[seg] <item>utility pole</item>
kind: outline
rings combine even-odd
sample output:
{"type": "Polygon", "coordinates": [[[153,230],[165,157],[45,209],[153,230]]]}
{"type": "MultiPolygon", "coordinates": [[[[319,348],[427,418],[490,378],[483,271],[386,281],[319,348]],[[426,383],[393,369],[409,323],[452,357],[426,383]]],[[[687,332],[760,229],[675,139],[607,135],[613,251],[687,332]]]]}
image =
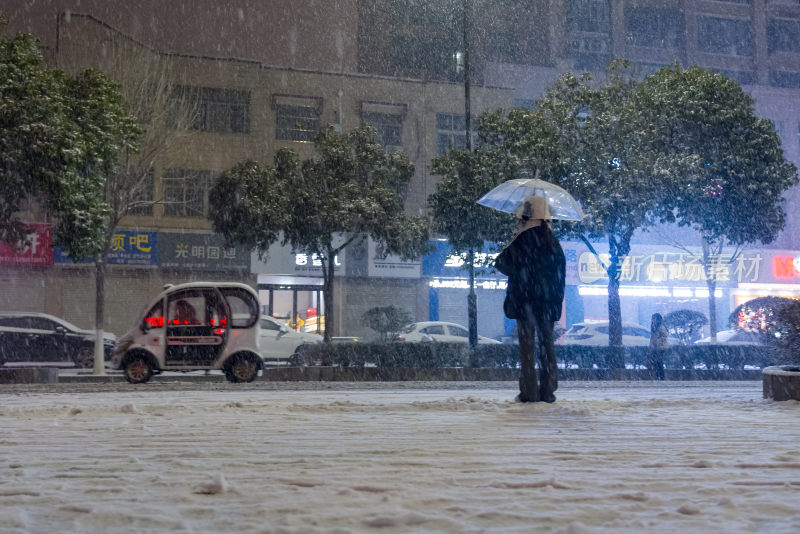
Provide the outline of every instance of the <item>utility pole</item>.
{"type": "MultiPolygon", "coordinates": [[[[463,19],[462,23],[464,52],[464,82],[465,106],[466,150],[472,153],[471,122],[470,83],[470,58],[468,38],[471,20],[471,0],[463,0],[463,19]]],[[[475,269],[474,265],[475,255],[475,250],[470,247],[467,258],[469,277],[468,310],[468,321],[469,343],[470,347],[476,347],[478,338],[477,329],[477,297],[475,293],[475,269]]]]}

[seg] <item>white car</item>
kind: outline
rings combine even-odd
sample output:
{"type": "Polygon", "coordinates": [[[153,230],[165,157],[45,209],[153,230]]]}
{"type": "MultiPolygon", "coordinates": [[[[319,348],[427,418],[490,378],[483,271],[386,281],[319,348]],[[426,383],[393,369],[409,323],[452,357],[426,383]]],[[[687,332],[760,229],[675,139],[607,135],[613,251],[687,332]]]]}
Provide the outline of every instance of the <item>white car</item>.
{"type": "Polygon", "coordinates": [[[323,343],[323,337],[319,335],[305,332],[297,332],[290,328],[283,321],[266,315],[261,315],[259,323],[259,350],[264,361],[277,360],[286,360],[293,355],[298,346],[309,343],[323,343]]]}
{"type": "MultiPolygon", "coordinates": [[[[609,323],[606,321],[600,322],[574,323],[567,332],[555,342],[559,345],[609,346],[609,323]]],[[[641,325],[630,323],[622,323],[622,346],[649,346],[650,338],[650,329],[641,325]]],[[[679,345],[681,340],[670,336],[668,339],[670,346],[679,345]]]]}
{"type": "MultiPolygon", "coordinates": [[[[717,333],[717,344],[746,345],[762,345],[759,335],[757,333],[738,330],[724,330],[717,333]]],[[[708,344],[712,343],[711,336],[695,341],[695,344],[708,344]]]]}
{"type": "MultiPolygon", "coordinates": [[[[395,338],[395,342],[460,342],[467,343],[469,340],[468,330],[464,327],[454,323],[433,321],[413,323],[405,327],[403,331],[395,338]]],[[[500,344],[500,341],[478,335],[478,344],[500,344]]]]}

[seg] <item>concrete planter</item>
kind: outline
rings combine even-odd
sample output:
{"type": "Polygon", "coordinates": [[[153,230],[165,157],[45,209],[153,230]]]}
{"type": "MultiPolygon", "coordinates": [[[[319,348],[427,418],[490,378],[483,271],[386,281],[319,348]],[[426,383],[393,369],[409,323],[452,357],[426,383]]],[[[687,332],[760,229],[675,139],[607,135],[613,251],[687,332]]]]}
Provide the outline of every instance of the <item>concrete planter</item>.
{"type": "Polygon", "coordinates": [[[788,365],[784,366],[778,366],[768,367],[762,370],[763,392],[763,397],[777,401],[794,400],[800,400],[800,366],[795,366],[788,365]]]}

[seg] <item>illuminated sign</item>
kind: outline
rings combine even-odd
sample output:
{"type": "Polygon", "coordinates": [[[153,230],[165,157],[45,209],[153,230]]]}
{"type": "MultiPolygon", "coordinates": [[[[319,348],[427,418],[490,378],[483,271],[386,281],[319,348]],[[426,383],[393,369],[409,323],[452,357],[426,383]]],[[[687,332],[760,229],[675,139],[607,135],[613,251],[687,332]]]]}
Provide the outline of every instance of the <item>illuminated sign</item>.
{"type": "MultiPolygon", "coordinates": [[[[295,253],[295,265],[298,266],[309,266],[309,265],[320,268],[322,267],[322,261],[321,257],[317,254],[295,253]]],[[[334,258],[334,267],[341,267],[342,264],[339,260],[338,254],[334,258]]]]}
{"type": "Polygon", "coordinates": [[[773,274],[776,279],[790,279],[800,275],[800,256],[796,257],[790,256],[772,256],[772,270],[773,274]]]}
{"type": "MultiPolygon", "coordinates": [[[[438,289],[442,288],[447,289],[469,289],[469,283],[467,279],[463,278],[458,278],[456,279],[434,279],[429,282],[429,287],[438,289]]],[[[507,288],[507,280],[476,280],[474,284],[474,289],[493,290],[501,290],[505,291],[507,288]]]]}
{"type": "Polygon", "coordinates": [[[30,232],[27,234],[25,242],[21,242],[14,244],[9,244],[0,240],[0,264],[7,265],[37,265],[41,266],[52,265],[54,261],[52,230],[52,226],[48,224],[29,224],[30,232]]]}
{"type": "MultiPolygon", "coordinates": [[[[733,282],[757,282],[763,257],[760,252],[740,254],[731,262],[731,255],[724,254],[712,257],[708,269],[708,274],[699,256],[688,253],[659,252],[650,254],[632,254],[622,257],[619,281],[634,283],[698,283],[705,282],[709,276],[718,283],[729,285],[733,282]]],[[[604,264],[608,264],[610,256],[606,254],[599,254],[602,264],[593,253],[587,251],[580,254],[578,261],[578,278],[580,283],[590,283],[609,280],[604,264]]]]}
{"type": "MultiPolygon", "coordinates": [[[[701,298],[708,298],[709,292],[707,288],[698,287],[694,288],[677,287],[673,288],[669,288],[654,286],[620,286],[619,291],[619,296],[644,297],[659,297],[690,298],[694,297],[701,298]]],[[[578,294],[582,296],[607,296],[608,292],[607,287],[596,285],[578,286],[578,294]]],[[[716,288],[715,293],[716,298],[722,298],[722,290],[716,288]]]]}
{"type": "MultiPolygon", "coordinates": [[[[423,276],[444,277],[450,276],[457,277],[463,277],[466,272],[466,254],[454,254],[449,243],[445,241],[434,241],[432,251],[422,257],[422,272],[423,276]]],[[[476,251],[474,263],[479,272],[489,270],[494,274],[493,262],[498,254],[496,243],[486,243],[481,251],[476,251]]]]}

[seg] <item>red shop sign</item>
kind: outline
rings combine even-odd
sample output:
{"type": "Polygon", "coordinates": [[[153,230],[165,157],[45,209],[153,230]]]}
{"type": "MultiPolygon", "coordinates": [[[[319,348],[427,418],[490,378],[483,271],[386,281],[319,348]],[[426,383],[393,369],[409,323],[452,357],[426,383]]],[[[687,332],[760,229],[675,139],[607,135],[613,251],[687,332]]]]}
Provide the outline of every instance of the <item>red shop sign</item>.
{"type": "Polygon", "coordinates": [[[48,266],[53,264],[53,250],[52,225],[48,224],[32,224],[28,225],[31,230],[27,238],[28,244],[16,246],[5,242],[0,242],[0,264],[7,265],[19,265],[48,266]]]}

